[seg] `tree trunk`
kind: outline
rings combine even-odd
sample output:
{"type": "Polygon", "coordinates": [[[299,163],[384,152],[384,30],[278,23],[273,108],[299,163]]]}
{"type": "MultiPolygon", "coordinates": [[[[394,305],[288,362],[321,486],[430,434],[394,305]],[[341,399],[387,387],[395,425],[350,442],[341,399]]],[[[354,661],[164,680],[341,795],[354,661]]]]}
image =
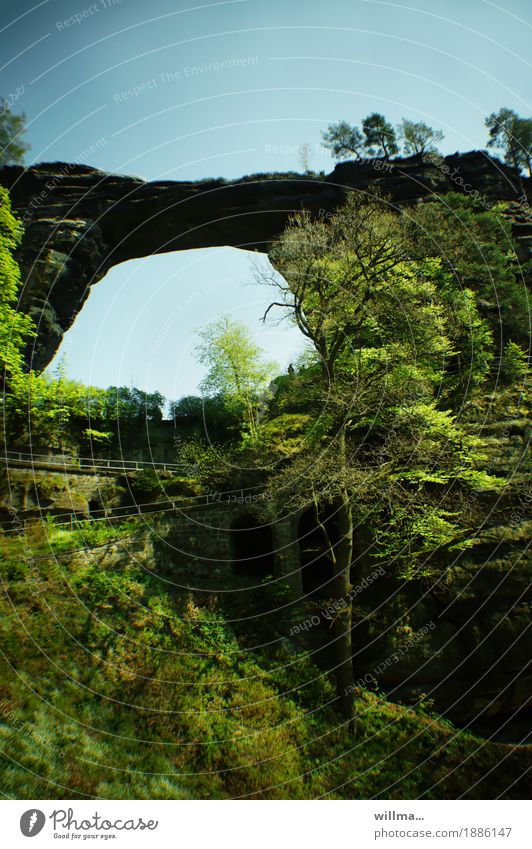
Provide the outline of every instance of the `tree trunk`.
{"type": "Polygon", "coordinates": [[[520,192],[522,197],[527,198],[527,196],[522,177],[521,172],[521,166],[517,155],[515,149],[515,141],[512,139],[509,143],[509,148],[514,167],[516,169],[520,192]]]}
{"type": "Polygon", "coordinates": [[[353,527],[352,510],[348,494],[344,493],[337,502],[337,513],[339,529],[339,539],[334,566],[333,596],[338,602],[338,610],[333,621],[332,631],[338,707],[343,716],[349,720],[349,729],[354,732],[354,684],[351,631],[352,627],[351,601],[349,594],[351,589],[350,572],[353,544],[353,527]]]}

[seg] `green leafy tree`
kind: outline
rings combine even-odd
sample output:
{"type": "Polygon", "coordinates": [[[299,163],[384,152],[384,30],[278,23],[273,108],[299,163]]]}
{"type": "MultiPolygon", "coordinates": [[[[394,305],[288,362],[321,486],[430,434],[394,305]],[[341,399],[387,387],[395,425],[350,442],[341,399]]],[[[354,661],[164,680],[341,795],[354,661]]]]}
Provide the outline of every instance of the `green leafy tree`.
{"type": "Polygon", "coordinates": [[[488,147],[502,150],[504,154],[504,161],[519,170],[526,169],[532,177],[532,118],[523,118],[514,111],[508,108],[502,108],[496,113],[491,113],[486,119],[485,123],[489,131],[488,147]]]}
{"type": "Polygon", "coordinates": [[[361,159],[364,149],[364,136],[360,129],[347,123],[346,121],[329,124],[327,131],[322,133],[322,143],[325,148],[329,149],[336,159],[347,159],[354,156],[357,159],[361,159]]]}
{"type": "Polygon", "coordinates": [[[30,442],[51,447],[67,447],[73,444],[80,432],[76,425],[82,421],[85,427],[90,424],[88,408],[104,390],[97,390],[67,378],[65,364],[61,361],[53,375],[39,374],[32,370],[28,373],[18,372],[10,382],[10,391],[6,398],[8,440],[15,443],[20,440],[24,443],[30,442]]]}
{"type": "Polygon", "coordinates": [[[15,115],[11,110],[7,100],[0,100],[0,166],[15,164],[23,164],[25,153],[30,149],[30,145],[21,138],[25,131],[26,118],[25,114],[15,115]]]}
{"type": "Polygon", "coordinates": [[[276,363],[264,361],[260,347],[254,342],[249,331],[243,323],[229,320],[225,315],[206,326],[199,334],[201,341],[197,348],[197,360],[208,369],[207,373],[201,384],[201,389],[205,396],[210,397],[220,396],[229,408],[238,411],[246,431],[252,438],[256,438],[258,422],[258,405],[260,398],[267,394],[269,385],[277,368],[276,363]]]}
{"type": "Polygon", "coordinates": [[[273,275],[268,280],[282,296],[282,300],[273,302],[265,314],[275,305],[287,308],[302,333],[312,344],[319,356],[323,375],[326,380],[334,380],[336,365],[365,316],[366,305],[373,297],[374,288],[384,276],[405,259],[407,247],[398,217],[376,196],[367,203],[362,193],[351,193],[341,215],[333,215],[330,221],[323,220],[315,221],[307,211],[296,214],[284,234],[275,244],[270,254],[271,263],[284,276],[273,275]],[[361,215],[366,219],[361,227],[361,215]]]}
{"type": "MultiPolygon", "coordinates": [[[[451,274],[443,270],[440,258],[428,256],[412,259],[412,244],[406,219],[393,212],[384,198],[353,193],[329,221],[315,220],[306,212],[296,214],[269,254],[278,273],[268,278],[281,297],[270,305],[284,308],[314,348],[320,372],[313,377],[314,397],[308,408],[316,418],[292,460],[273,480],[272,490],[280,494],[284,507],[313,508],[334,570],[333,595],[339,602],[349,597],[351,564],[357,544],[355,531],[379,505],[381,521],[396,529],[395,552],[401,551],[399,536],[420,538],[409,548],[411,574],[417,573],[416,556],[422,559],[428,548],[449,547],[463,538],[454,513],[423,487],[458,479],[468,487],[475,447],[449,413],[437,410],[437,393],[445,379],[447,361],[454,356],[455,324],[463,320],[463,337],[472,321],[479,320],[469,294],[461,301],[460,287],[454,284],[451,274]],[[333,541],[321,517],[324,506],[337,520],[338,540],[333,541]],[[415,528],[407,527],[407,517],[417,515],[415,528]],[[405,468],[413,477],[407,484],[403,478],[405,468]],[[462,312],[450,308],[462,302],[462,312]]],[[[340,605],[332,626],[338,706],[350,722],[353,714],[353,676],[350,605],[340,605]]],[[[488,334],[482,344],[489,345],[491,338],[488,334]]]]}
{"type": "Polygon", "coordinates": [[[21,286],[20,271],[14,255],[21,241],[23,232],[22,226],[13,214],[9,195],[6,189],[0,187],[0,364],[3,381],[22,369],[23,347],[30,337],[34,335],[34,326],[30,317],[20,312],[16,306],[21,286]]]}
{"type": "Polygon", "coordinates": [[[198,435],[206,434],[209,441],[220,442],[230,438],[240,426],[240,420],[234,411],[229,410],[221,397],[210,398],[194,396],[186,396],[170,404],[170,415],[174,421],[177,430],[183,434],[193,432],[198,435]]]}
{"type": "MultiPolygon", "coordinates": [[[[455,193],[450,193],[420,205],[409,213],[405,220],[411,230],[413,255],[419,257],[432,256],[441,258],[442,266],[459,282],[462,289],[472,291],[479,315],[486,321],[495,339],[501,339],[502,345],[510,338],[523,347],[527,347],[529,332],[529,295],[523,278],[524,264],[519,259],[519,247],[512,234],[511,220],[499,208],[486,209],[476,198],[455,193]]],[[[478,345],[472,349],[474,367],[482,365],[477,356],[482,351],[478,345]]],[[[467,363],[467,350],[463,348],[462,364],[467,363]]],[[[456,294],[456,288],[452,287],[451,291],[456,294]]]]}
{"type": "Polygon", "coordinates": [[[101,446],[113,444],[121,445],[123,440],[137,435],[152,422],[160,422],[165,399],[159,392],[147,393],[141,390],[127,387],[112,387],[105,389],[88,385],[68,378],[65,363],[61,361],[53,374],[17,371],[10,379],[9,390],[5,398],[6,420],[6,436],[11,443],[32,441],[47,446],[74,449],[82,445],[92,451],[101,446]]]}
{"type": "Polygon", "coordinates": [[[504,382],[509,383],[518,383],[524,381],[529,370],[528,353],[510,339],[505,346],[501,360],[501,372],[504,382]]]}
{"type": "Polygon", "coordinates": [[[401,123],[398,127],[398,136],[402,140],[404,148],[405,155],[421,155],[425,153],[433,152],[437,152],[437,144],[443,140],[444,136],[443,131],[436,131],[424,122],[417,122],[406,119],[402,119],[401,123]]]}
{"type": "Polygon", "coordinates": [[[391,156],[396,155],[399,151],[396,135],[395,131],[391,123],[387,121],[383,115],[379,113],[372,113],[365,118],[362,123],[362,128],[365,138],[364,146],[370,156],[378,157],[382,157],[387,160],[391,156]]]}
{"type": "Polygon", "coordinates": [[[336,159],[346,159],[353,157],[358,160],[362,159],[364,153],[372,157],[381,157],[387,159],[399,152],[396,134],[392,124],[387,121],[384,116],[378,113],[372,113],[363,120],[361,130],[345,121],[329,124],[327,131],[322,133],[322,145],[330,150],[336,159]]]}
{"type": "Polygon", "coordinates": [[[147,423],[160,421],[162,417],[162,410],[166,399],[158,392],[149,393],[135,388],[112,386],[105,390],[105,394],[95,399],[95,407],[92,413],[95,417],[107,422],[114,422],[123,434],[138,432],[139,428],[145,427],[147,423]]]}

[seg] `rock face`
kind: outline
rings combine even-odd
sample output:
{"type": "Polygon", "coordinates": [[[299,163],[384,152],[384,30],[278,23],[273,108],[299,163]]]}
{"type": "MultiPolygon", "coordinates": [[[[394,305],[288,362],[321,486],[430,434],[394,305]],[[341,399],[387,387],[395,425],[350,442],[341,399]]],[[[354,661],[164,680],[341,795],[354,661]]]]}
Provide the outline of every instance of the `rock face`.
{"type": "Polygon", "coordinates": [[[134,258],[171,251],[220,246],[267,252],[272,239],[281,232],[291,212],[306,208],[319,215],[334,209],[343,199],[348,189],[364,190],[377,185],[397,204],[413,203],[432,194],[453,191],[478,192],[483,198],[515,201],[530,191],[531,182],[483,152],[473,152],[427,161],[418,156],[386,163],[379,160],[339,163],[331,174],[323,177],[294,174],[257,174],[234,181],[210,180],[195,182],[147,182],[135,177],[110,174],[86,166],[60,163],[40,164],[32,168],[8,167],[0,170],[0,184],[9,189],[14,207],[27,229],[19,254],[24,282],[21,308],[31,313],[38,326],[38,336],[28,354],[28,364],[37,369],[44,368],[52,358],[87,297],[90,287],[100,280],[113,265],[134,258]]]}

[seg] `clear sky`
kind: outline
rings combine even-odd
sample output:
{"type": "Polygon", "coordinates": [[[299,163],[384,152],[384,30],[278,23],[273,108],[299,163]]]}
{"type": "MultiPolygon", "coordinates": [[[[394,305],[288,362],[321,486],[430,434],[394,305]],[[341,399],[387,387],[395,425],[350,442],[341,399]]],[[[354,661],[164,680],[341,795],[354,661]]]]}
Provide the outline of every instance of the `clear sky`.
{"type": "MultiPolygon", "coordinates": [[[[504,104],[527,116],[531,113],[530,47],[532,32],[531,0],[328,0],[233,0],[212,3],[189,0],[94,0],[1,1],[0,37],[3,97],[25,89],[12,109],[26,112],[31,149],[26,161],[83,161],[95,167],[155,179],[196,179],[212,176],[232,178],[259,171],[300,169],[299,145],[310,145],[310,168],[329,171],[334,163],[320,145],[321,132],[329,123],[343,118],[357,124],[369,111],[383,112],[394,124],[404,117],[425,121],[445,132],[444,153],[486,147],[485,116],[504,104]]],[[[133,383],[175,398],[194,390],[202,373],[193,361],[194,330],[223,311],[248,322],[257,339],[285,366],[300,343],[294,331],[262,328],[259,319],[269,292],[254,285],[248,253],[225,249],[172,254],[129,262],[115,268],[93,289],[86,306],[65,339],[70,375],[100,385],[133,383]]]]}

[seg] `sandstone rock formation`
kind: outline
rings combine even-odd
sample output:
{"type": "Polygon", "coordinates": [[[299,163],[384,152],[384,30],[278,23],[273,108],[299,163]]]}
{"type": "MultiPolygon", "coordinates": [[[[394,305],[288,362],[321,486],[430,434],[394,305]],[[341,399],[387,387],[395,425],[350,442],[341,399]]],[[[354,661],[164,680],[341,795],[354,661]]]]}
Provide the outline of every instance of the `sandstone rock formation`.
{"type": "Polygon", "coordinates": [[[267,251],[272,239],[281,232],[291,211],[307,208],[317,214],[333,210],[342,200],[347,190],[379,186],[396,204],[413,203],[432,194],[453,191],[478,192],[483,198],[515,201],[527,193],[532,182],[483,152],[470,152],[428,162],[417,156],[386,163],[379,160],[339,163],[330,175],[259,174],[232,181],[217,179],[194,182],[146,182],[139,178],[106,173],[87,166],[61,163],[40,164],[25,170],[16,166],[0,169],[0,184],[9,189],[15,209],[27,228],[19,256],[25,286],[20,307],[30,312],[38,325],[38,336],[28,353],[28,364],[39,370],[49,363],[84,302],[92,285],[99,281],[113,265],[134,258],[171,251],[227,245],[248,250],[267,251]]]}

